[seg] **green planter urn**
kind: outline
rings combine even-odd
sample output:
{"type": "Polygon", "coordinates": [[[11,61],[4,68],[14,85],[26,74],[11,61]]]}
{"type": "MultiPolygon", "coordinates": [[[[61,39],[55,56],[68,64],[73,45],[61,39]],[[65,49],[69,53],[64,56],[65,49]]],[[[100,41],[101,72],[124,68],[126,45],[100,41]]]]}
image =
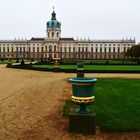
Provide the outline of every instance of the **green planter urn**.
{"type": "Polygon", "coordinates": [[[86,106],[91,104],[93,103],[95,99],[94,94],[95,83],[97,82],[97,79],[93,78],[70,78],[69,81],[72,85],[72,90],[73,94],[71,98],[72,98],[72,101],[76,104],[80,106],[80,108],[76,110],[77,113],[82,114],[86,114],[90,112],[90,111],[86,106]]]}

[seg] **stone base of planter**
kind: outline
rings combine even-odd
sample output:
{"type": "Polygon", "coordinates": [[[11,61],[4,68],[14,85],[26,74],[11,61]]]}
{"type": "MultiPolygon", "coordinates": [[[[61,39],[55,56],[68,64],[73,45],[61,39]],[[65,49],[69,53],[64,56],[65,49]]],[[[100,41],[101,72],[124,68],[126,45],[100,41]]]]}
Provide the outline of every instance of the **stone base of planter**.
{"type": "Polygon", "coordinates": [[[96,131],[96,125],[95,120],[96,114],[93,112],[89,114],[79,114],[75,112],[70,112],[69,117],[69,132],[74,133],[79,133],[87,135],[95,135],[96,131]]]}

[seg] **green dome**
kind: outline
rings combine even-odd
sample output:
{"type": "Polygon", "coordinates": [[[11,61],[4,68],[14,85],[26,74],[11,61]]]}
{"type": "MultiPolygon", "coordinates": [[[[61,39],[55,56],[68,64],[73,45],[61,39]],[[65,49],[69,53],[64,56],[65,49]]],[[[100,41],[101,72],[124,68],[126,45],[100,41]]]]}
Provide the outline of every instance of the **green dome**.
{"type": "Polygon", "coordinates": [[[47,23],[47,28],[61,28],[61,23],[56,20],[52,20],[48,22],[47,23]]]}
{"type": "Polygon", "coordinates": [[[47,22],[47,28],[61,28],[61,23],[56,20],[56,13],[53,11],[51,20],[47,22]]]}

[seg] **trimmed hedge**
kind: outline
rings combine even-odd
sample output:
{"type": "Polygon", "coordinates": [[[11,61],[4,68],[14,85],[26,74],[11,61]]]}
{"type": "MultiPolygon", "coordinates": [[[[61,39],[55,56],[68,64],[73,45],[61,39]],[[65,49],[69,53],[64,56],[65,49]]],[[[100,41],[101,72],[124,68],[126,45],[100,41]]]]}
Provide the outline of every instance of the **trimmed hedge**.
{"type": "MultiPolygon", "coordinates": [[[[83,70],[84,73],[140,73],[140,70],[83,70]]],[[[53,69],[51,68],[44,68],[32,67],[32,64],[26,64],[22,65],[13,65],[9,67],[7,66],[5,67],[10,68],[25,69],[31,70],[42,71],[53,71],[53,69]]],[[[75,69],[60,69],[60,72],[71,73],[77,73],[77,70],[75,69]]]]}

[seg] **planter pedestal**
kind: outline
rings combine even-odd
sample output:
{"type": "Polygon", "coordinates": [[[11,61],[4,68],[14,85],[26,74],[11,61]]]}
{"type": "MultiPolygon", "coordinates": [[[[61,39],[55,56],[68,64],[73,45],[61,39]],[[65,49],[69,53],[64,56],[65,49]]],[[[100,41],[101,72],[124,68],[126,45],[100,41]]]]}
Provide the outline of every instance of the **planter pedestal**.
{"type": "Polygon", "coordinates": [[[54,62],[53,68],[53,72],[60,72],[60,58],[53,58],[54,62]]]}
{"type": "Polygon", "coordinates": [[[80,114],[73,111],[74,112],[70,112],[69,117],[69,132],[74,133],[81,133],[87,135],[95,135],[96,131],[96,125],[95,120],[96,114],[94,112],[87,114],[80,114]]]}

